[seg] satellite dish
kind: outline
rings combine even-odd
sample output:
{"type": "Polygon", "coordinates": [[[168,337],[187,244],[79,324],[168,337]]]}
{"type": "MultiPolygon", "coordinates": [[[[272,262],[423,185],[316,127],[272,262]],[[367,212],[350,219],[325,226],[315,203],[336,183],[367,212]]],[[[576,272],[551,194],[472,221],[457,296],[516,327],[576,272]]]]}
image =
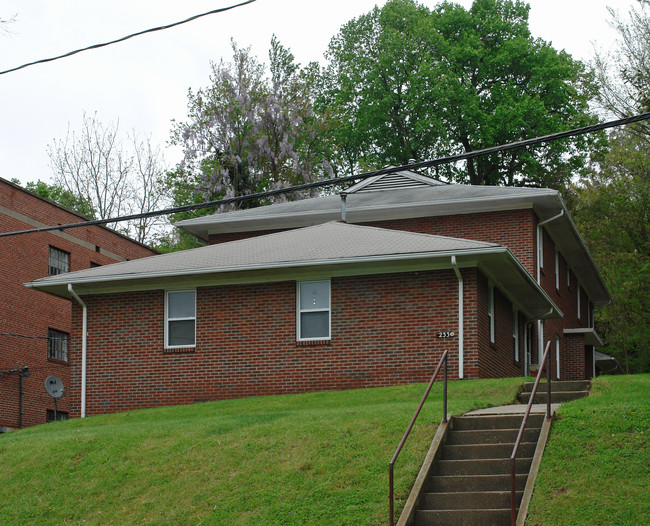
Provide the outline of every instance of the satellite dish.
{"type": "Polygon", "coordinates": [[[54,398],[57,399],[61,398],[64,394],[64,386],[62,381],[59,377],[55,376],[48,376],[45,382],[45,388],[48,394],[54,398]]]}

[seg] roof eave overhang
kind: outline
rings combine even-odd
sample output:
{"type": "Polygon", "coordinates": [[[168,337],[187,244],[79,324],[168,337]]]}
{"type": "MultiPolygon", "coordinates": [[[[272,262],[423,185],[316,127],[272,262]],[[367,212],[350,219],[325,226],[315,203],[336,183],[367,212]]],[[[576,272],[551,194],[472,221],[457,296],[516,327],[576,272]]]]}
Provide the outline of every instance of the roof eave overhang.
{"type": "Polygon", "coordinates": [[[562,313],[507,248],[497,246],[488,248],[456,250],[302,261],[279,262],[271,264],[259,264],[231,267],[194,269],[182,271],[164,271],[134,274],[119,274],[100,278],[70,276],[70,280],[44,278],[24,285],[70,300],[69,284],[81,295],[186,287],[211,286],[307,279],[315,276],[330,277],[452,269],[451,257],[455,256],[458,266],[462,268],[477,267],[502,288],[511,301],[531,319],[562,317],[562,313]]]}
{"type": "MultiPolygon", "coordinates": [[[[409,202],[387,205],[376,206],[354,207],[348,197],[346,220],[351,223],[362,223],[376,221],[406,219],[427,216],[431,217],[454,214],[463,214],[533,208],[539,200],[551,198],[556,193],[550,192],[539,196],[523,196],[519,197],[505,196],[475,197],[464,199],[452,199],[439,201],[409,202]]],[[[301,212],[289,211],[285,213],[271,214],[260,216],[229,218],[227,213],[218,217],[202,218],[197,221],[193,220],[182,221],[176,224],[178,228],[207,241],[210,235],[225,233],[250,232],[261,230],[275,230],[304,227],[340,219],[341,213],[340,205],[325,209],[301,212]]]]}

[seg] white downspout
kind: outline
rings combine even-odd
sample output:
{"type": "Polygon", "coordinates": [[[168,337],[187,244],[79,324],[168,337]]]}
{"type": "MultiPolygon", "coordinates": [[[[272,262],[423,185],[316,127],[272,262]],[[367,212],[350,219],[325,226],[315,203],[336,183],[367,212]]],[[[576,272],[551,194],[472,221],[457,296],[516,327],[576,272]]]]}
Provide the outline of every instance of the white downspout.
{"type": "Polygon", "coordinates": [[[458,280],[458,322],[458,350],[459,354],[458,359],[458,375],[459,379],[464,378],[464,363],[463,365],[464,357],[464,304],[463,283],[463,279],[457,264],[456,257],[451,255],[451,262],[458,280]]]}
{"type": "Polygon", "coordinates": [[[87,350],[87,306],[76,293],[73,289],[71,284],[68,284],[68,290],[77,302],[81,305],[83,310],[82,325],[82,363],[81,386],[81,418],[85,418],[86,400],[86,372],[87,350]]]}
{"type": "MultiPolygon", "coordinates": [[[[537,269],[537,283],[541,286],[541,250],[541,246],[543,242],[543,233],[542,226],[555,220],[563,216],[564,214],[564,208],[560,212],[560,213],[537,224],[537,249],[536,253],[537,269]]],[[[537,320],[538,344],[538,363],[542,361],[544,347],[543,338],[543,329],[542,320],[537,320]]]]}

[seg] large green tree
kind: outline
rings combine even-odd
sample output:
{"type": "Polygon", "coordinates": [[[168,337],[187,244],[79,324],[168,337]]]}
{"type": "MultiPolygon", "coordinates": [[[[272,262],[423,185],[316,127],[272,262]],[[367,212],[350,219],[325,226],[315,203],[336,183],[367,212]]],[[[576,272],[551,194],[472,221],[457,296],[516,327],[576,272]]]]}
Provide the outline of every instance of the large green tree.
{"type": "MultiPolygon", "coordinates": [[[[528,24],[529,7],[522,1],[500,0],[476,0],[469,10],[447,1],[430,10],[412,0],[391,0],[383,6],[347,23],[332,40],[328,52],[329,63],[321,105],[332,109],[341,124],[335,135],[339,163],[348,170],[388,164],[405,164],[411,159],[424,160],[440,156],[471,151],[591,124],[596,120],[589,112],[588,103],[595,93],[593,79],[582,64],[543,40],[532,36],[528,24]]],[[[552,143],[542,148],[513,150],[475,159],[462,166],[448,167],[438,175],[473,184],[531,184],[555,187],[563,186],[576,171],[584,167],[589,143],[593,138],[581,137],[552,143]]]]}
{"type": "MultiPolygon", "coordinates": [[[[596,312],[596,324],[605,336],[608,351],[617,356],[628,372],[647,372],[650,367],[650,128],[646,121],[615,130],[609,137],[611,148],[608,154],[599,159],[589,177],[582,180],[576,187],[573,202],[574,216],[615,300],[612,305],[596,312]]],[[[619,36],[617,49],[607,55],[599,55],[596,60],[596,69],[601,86],[599,101],[604,110],[616,116],[623,117],[650,110],[650,0],[639,0],[637,8],[630,11],[627,17],[612,12],[612,24],[619,36]]]]}
{"type": "Polygon", "coordinates": [[[601,162],[596,170],[576,188],[577,196],[573,214],[613,297],[613,304],[596,311],[596,326],[604,336],[608,352],[616,356],[628,372],[647,372],[650,367],[650,152],[647,147],[647,141],[633,129],[622,129],[610,135],[611,150],[601,162]]]}

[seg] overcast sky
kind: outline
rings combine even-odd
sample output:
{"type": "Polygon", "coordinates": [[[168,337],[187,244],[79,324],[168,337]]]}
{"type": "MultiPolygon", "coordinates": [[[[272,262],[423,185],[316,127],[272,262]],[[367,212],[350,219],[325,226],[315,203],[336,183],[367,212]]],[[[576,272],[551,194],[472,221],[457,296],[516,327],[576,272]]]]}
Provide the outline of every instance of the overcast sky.
{"type": "MultiPolygon", "coordinates": [[[[0,176],[6,179],[17,178],[22,182],[52,179],[46,149],[54,140],[65,138],[68,129],[79,130],[83,113],[96,114],[101,122],[118,121],[123,135],[132,130],[151,137],[153,143],[166,147],[172,119],[185,120],[188,88],[198,89],[207,85],[211,61],[231,58],[230,38],[243,47],[252,46],[253,53],[266,62],[271,35],[275,33],[283,45],[290,48],[300,64],[324,60],[323,55],[331,38],[345,22],[386,2],[382,0],[258,0],[253,3],[222,14],[214,14],[182,26],[134,38],[125,42],[0,76],[0,176]]],[[[195,0],[188,2],[161,0],[0,0],[0,18],[9,19],[15,15],[15,22],[6,27],[11,33],[0,33],[0,71],[154,27],[175,22],[206,11],[235,4],[238,0],[195,0]]],[[[611,50],[616,36],[610,26],[607,5],[624,14],[635,4],[635,0],[531,0],[530,25],[533,35],[552,42],[556,49],[564,49],[576,58],[590,61],[595,45],[599,51],[611,50]]],[[[167,163],[173,166],[179,159],[179,151],[165,150],[167,163]]],[[[420,0],[422,4],[432,7],[439,2],[420,0]]],[[[468,8],[472,0],[458,0],[468,8]]]]}

